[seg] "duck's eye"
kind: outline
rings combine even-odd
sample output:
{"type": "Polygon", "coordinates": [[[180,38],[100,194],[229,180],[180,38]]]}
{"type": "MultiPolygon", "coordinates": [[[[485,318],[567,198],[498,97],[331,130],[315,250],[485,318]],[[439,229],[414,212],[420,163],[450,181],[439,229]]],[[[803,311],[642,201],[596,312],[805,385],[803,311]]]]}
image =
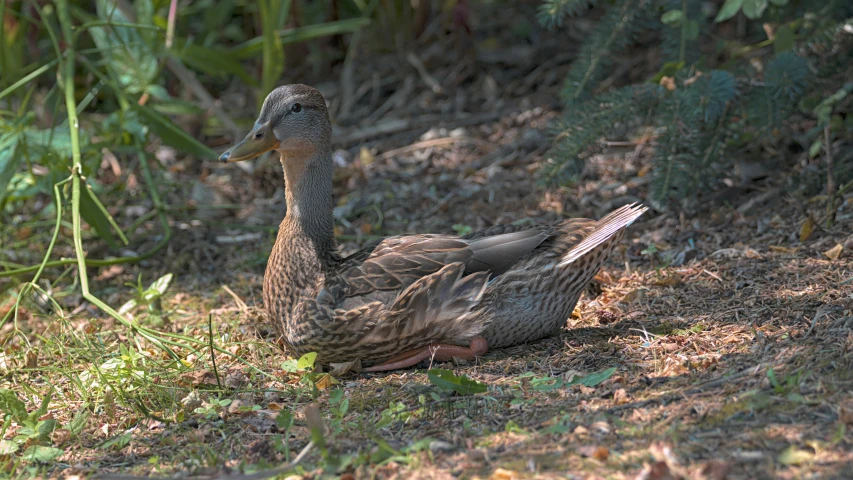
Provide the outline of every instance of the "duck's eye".
{"type": "Polygon", "coordinates": [[[254,139],[259,139],[263,138],[264,134],[261,130],[254,135],[254,139]]]}
{"type": "Polygon", "coordinates": [[[300,103],[294,103],[291,108],[291,111],[295,113],[297,113],[301,111],[302,107],[300,103]]]}

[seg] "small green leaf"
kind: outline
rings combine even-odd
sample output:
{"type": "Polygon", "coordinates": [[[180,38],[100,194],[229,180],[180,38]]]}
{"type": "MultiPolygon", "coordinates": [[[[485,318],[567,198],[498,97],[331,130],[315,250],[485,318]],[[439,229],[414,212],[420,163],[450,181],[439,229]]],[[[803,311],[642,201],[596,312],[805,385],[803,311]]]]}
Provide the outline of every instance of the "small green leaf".
{"type": "Polygon", "coordinates": [[[316,352],[310,352],[300,357],[297,363],[297,369],[302,370],[308,370],[313,368],[316,360],[317,354],[316,352]]]}
{"type": "Polygon", "coordinates": [[[132,438],[132,433],[128,432],[123,434],[117,435],[108,440],[101,444],[100,448],[106,450],[111,449],[116,450],[120,450],[129,443],[132,438]]]}
{"type": "Polygon", "coordinates": [[[774,388],[780,388],[780,384],[775,374],[775,372],[773,368],[769,368],[767,372],[767,376],[769,381],[774,388]]]}
{"type": "Polygon", "coordinates": [[[158,279],[149,286],[149,289],[156,290],[160,295],[164,295],[166,291],[169,287],[173,279],[173,273],[168,273],[158,279]]]}
{"type": "Polygon", "coordinates": [[[593,373],[583,377],[574,377],[568,384],[569,386],[574,385],[583,385],[589,387],[593,387],[598,385],[611,377],[617,369],[616,367],[612,367],[596,373],[593,373]]]}
{"type": "Polygon", "coordinates": [[[463,395],[482,393],[487,391],[487,385],[471,379],[463,375],[459,376],[455,375],[452,371],[444,369],[432,369],[428,371],[428,378],[432,384],[443,390],[456,392],[463,395]]]}
{"type": "Polygon", "coordinates": [[[87,407],[87,405],[84,405],[83,408],[79,409],[73,418],[66,426],[71,433],[76,436],[82,432],[86,425],[88,421],[90,416],[90,412],[87,407]]]}
{"type": "Polygon", "coordinates": [[[337,388],[329,392],[329,403],[333,405],[337,405],[343,400],[344,396],[344,390],[340,388],[337,388]]]}
{"type": "Polygon", "coordinates": [[[768,5],[768,0],[744,0],[743,5],[743,12],[747,18],[752,19],[757,19],[761,17],[766,9],[768,5]]]}
{"type": "Polygon", "coordinates": [[[12,417],[19,423],[23,423],[28,418],[26,407],[23,401],[20,400],[15,392],[7,389],[0,389],[0,411],[11,413],[12,417]]]}
{"type": "Polygon", "coordinates": [[[775,32],[774,45],[774,52],[777,54],[791,50],[793,48],[795,41],[795,36],[793,30],[787,25],[782,24],[775,32]]]}
{"type": "Polygon", "coordinates": [[[282,370],[288,373],[294,373],[298,371],[297,363],[297,359],[286,359],[281,365],[282,370]]]}
{"type": "Polygon", "coordinates": [[[185,132],[166,117],[158,113],[154,110],[146,106],[143,106],[133,103],[133,110],[139,113],[139,119],[146,125],[166,144],[186,153],[194,155],[201,158],[207,158],[212,159],[217,157],[215,152],[185,132]]]}
{"type": "Polygon", "coordinates": [[[38,446],[31,446],[24,452],[23,457],[24,460],[31,462],[50,463],[64,453],[63,450],[54,447],[38,446]]]}
{"type": "Polygon", "coordinates": [[[811,145],[809,149],[809,157],[811,158],[815,158],[820,153],[823,146],[822,141],[821,139],[816,139],[811,145]]]}
{"type": "Polygon", "coordinates": [[[661,15],[661,20],[663,24],[674,26],[680,25],[685,18],[683,10],[670,10],[661,15]]]}
{"type": "Polygon", "coordinates": [[[778,456],[778,462],[784,465],[798,465],[809,462],[814,458],[814,454],[810,452],[796,448],[795,446],[791,445],[778,456]]]}
{"type": "Polygon", "coordinates": [[[562,388],[566,385],[562,378],[546,377],[542,377],[540,378],[532,378],[530,382],[531,388],[536,391],[541,391],[543,392],[554,391],[562,388]]]}
{"type": "Polygon", "coordinates": [[[277,416],[275,420],[277,426],[279,430],[285,431],[291,428],[294,422],[294,417],[292,413],[288,410],[281,410],[277,416]]]}
{"type": "Polygon", "coordinates": [[[46,420],[40,421],[37,423],[36,430],[38,433],[38,438],[43,441],[47,441],[50,437],[50,435],[58,426],[58,422],[54,419],[48,419],[46,420]]]}
{"type": "Polygon", "coordinates": [[[137,299],[131,299],[128,301],[119,308],[118,313],[122,315],[123,315],[129,312],[138,306],[138,302],[137,299]]]}
{"type": "Polygon", "coordinates": [[[735,16],[741,9],[744,3],[744,0],[726,0],[715,19],[715,24],[729,19],[735,16]]]}
{"type": "Polygon", "coordinates": [[[506,424],[504,429],[506,432],[526,435],[528,432],[521,427],[513,420],[509,420],[506,424]]]}
{"type": "MultiPolygon", "coordinates": [[[[16,141],[5,148],[0,148],[0,206],[5,198],[8,185],[17,169],[19,164],[22,159],[16,155],[17,149],[16,141]]],[[[0,143],[5,143],[13,137],[9,134],[0,139],[0,143]]]]}
{"type": "Polygon", "coordinates": [[[19,448],[18,444],[12,441],[6,440],[0,440],[0,455],[10,455],[16,452],[19,448]]]}

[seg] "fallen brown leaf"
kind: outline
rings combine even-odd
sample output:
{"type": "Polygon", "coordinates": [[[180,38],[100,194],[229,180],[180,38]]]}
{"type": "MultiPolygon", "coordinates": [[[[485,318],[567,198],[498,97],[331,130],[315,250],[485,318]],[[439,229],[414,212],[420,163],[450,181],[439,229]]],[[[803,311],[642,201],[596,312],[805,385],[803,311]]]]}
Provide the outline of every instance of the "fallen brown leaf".
{"type": "Polygon", "coordinates": [[[666,463],[661,460],[650,465],[646,464],[640,474],[636,478],[636,480],[677,480],[679,477],[673,475],[666,463]]]}
{"type": "Polygon", "coordinates": [[[843,247],[840,243],[823,253],[823,254],[831,260],[837,260],[840,256],[843,250],[843,247]]]}
{"type": "Polygon", "coordinates": [[[488,479],[493,480],[514,480],[520,478],[520,476],[517,472],[501,468],[497,468],[488,479]]]}
{"type": "Polygon", "coordinates": [[[53,431],[50,435],[51,440],[55,446],[61,446],[70,439],[71,435],[70,430],[64,428],[60,428],[53,431]]]}
{"type": "Polygon", "coordinates": [[[340,363],[330,363],[331,371],[328,373],[334,377],[340,377],[345,375],[351,372],[353,373],[357,373],[362,371],[361,359],[357,359],[352,361],[340,363]]]}
{"type": "Polygon", "coordinates": [[[799,233],[800,242],[805,242],[812,234],[816,226],[814,222],[811,217],[807,217],[800,229],[800,235],[799,233]]]}
{"type": "Polygon", "coordinates": [[[609,450],[603,446],[598,446],[590,445],[588,446],[582,446],[577,449],[578,453],[582,456],[586,457],[593,458],[602,462],[607,460],[609,456],[609,450]]]}

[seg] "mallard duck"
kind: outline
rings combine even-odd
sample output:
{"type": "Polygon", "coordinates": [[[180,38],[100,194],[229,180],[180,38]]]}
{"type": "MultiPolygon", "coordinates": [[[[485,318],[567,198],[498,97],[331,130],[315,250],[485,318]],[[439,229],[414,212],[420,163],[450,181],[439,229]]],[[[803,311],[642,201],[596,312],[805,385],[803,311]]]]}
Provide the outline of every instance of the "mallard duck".
{"type": "Polygon", "coordinates": [[[490,350],[536,340],[561,330],[585,288],[623,234],[624,229],[648,209],[640,204],[625,205],[599,220],[571,219],[547,226],[498,225],[464,236],[433,234],[403,235],[384,238],[344,258],[339,252],[333,229],[333,168],[330,121],[324,97],[315,89],[301,84],[278,87],[267,96],[254,127],[245,138],[220,156],[221,163],[248,160],[270,151],[278,151],[284,174],[287,210],[268,261],[263,284],[263,298],[267,312],[288,350],[297,355],[315,351],[321,364],[342,363],[360,360],[366,371],[375,372],[410,367],[424,360],[474,359],[490,350]]]}

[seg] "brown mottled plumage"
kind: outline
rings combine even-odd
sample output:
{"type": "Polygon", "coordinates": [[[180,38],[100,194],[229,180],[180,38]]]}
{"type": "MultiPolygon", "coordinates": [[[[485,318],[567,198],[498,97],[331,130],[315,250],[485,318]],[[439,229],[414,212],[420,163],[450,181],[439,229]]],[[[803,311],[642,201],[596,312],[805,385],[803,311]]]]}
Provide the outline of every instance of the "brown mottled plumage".
{"type": "Polygon", "coordinates": [[[298,355],[314,351],[323,364],[360,360],[374,371],[410,366],[424,359],[474,358],[487,350],[535,340],[557,332],[566,322],[581,294],[627,227],[647,209],[640,204],[621,207],[600,220],[572,219],[548,226],[536,227],[500,225],[462,237],[446,235],[407,235],[385,238],[345,258],[340,256],[333,232],[331,128],[324,100],[319,91],[305,85],[289,85],[275,89],[265,101],[255,127],[244,140],[222,155],[221,162],[251,159],[271,149],[280,152],[285,177],[287,210],[269,259],[264,280],[263,297],[268,313],[288,348],[298,355]]]}

